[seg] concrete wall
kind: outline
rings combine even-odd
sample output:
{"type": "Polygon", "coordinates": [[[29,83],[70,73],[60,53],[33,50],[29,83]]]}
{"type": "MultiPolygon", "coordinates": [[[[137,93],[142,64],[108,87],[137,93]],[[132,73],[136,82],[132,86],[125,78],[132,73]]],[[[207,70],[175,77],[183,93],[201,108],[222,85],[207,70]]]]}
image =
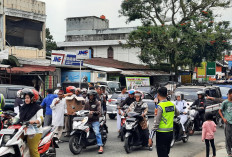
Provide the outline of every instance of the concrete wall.
{"type": "MultiPolygon", "coordinates": [[[[141,64],[143,63],[139,60],[138,55],[140,53],[140,49],[139,48],[125,49],[118,45],[119,46],[112,46],[112,47],[114,51],[114,59],[120,61],[132,63],[137,64],[141,64]]],[[[92,47],[94,52],[94,57],[107,58],[107,51],[109,47],[110,46],[94,46],[96,47],[92,47]]],[[[64,51],[69,52],[76,52],[77,49],[89,49],[89,47],[68,47],[64,49],[66,50],[64,51]]]]}
{"type": "Polygon", "coordinates": [[[4,0],[4,4],[3,2],[5,8],[13,9],[22,11],[34,13],[39,14],[45,15],[46,13],[45,2],[43,2],[35,0],[4,0]]]}
{"type": "Polygon", "coordinates": [[[45,50],[39,50],[35,48],[25,47],[7,47],[5,48],[9,48],[9,55],[12,55],[16,57],[25,58],[31,58],[40,59],[44,59],[46,58],[46,54],[45,50]]]}
{"type": "Polygon", "coordinates": [[[66,32],[78,30],[85,30],[100,29],[104,29],[109,28],[109,21],[107,20],[103,20],[97,17],[91,16],[93,17],[81,17],[67,18],[66,21],[66,32]]]}

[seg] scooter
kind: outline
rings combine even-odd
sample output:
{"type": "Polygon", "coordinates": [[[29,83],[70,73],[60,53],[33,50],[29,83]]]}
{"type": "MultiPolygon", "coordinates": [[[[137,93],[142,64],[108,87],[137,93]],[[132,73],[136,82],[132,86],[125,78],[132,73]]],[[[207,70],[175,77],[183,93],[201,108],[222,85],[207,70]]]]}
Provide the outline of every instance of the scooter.
{"type": "Polygon", "coordinates": [[[4,112],[2,113],[0,119],[1,117],[0,130],[4,129],[2,128],[7,128],[9,124],[10,126],[11,123],[10,122],[13,116],[14,118],[17,114],[16,113],[7,111],[8,112],[4,112]],[[4,122],[7,121],[7,123],[4,122]]]}
{"type": "MultiPolygon", "coordinates": [[[[141,137],[141,130],[139,122],[143,120],[143,116],[142,118],[141,113],[133,112],[129,112],[127,115],[125,126],[126,130],[125,139],[124,143],[125,141],[124,147],[126,152],[128,153],[132,152],[133,146],[142,146],[144,137],[141,137]]],[[[147,121],[147,126],[149,126],[149,121],[147,121]]],[[[151,147],[148,149],[152,149],[151,147]]],[[[142,109],[143,110],[146,108],[142,109]]]]}
{"type": "MultiPolygon", "coordinates": [[[[25,122],[21,123],[19,119],[15,118],[16,119],[13,124],[6,129],[2,129],[0,132],[3,135],[0,140],[0,146],[1,144],[0,152],[0,156],[3,157],[29,157],[29,149],[27,145],[25,131],[26,133],[26,128],[30,125],[29,122],[25,122]]],[[[58,148],[58,146],[56,143],[57,138],[54,137],[55,133],[56,127],[53,128],[49,127],[45,127],[47,128],[43,128],[43,134],[39,144],[38,150],[40,154],[41,157],[55,157],[56,155],[56,148],[58,148]]]]}
{"type": "Polygon", "coordinates": [[[129,107],[130,106],[125,106],[121,108],[123,112],[123,114],[121,116],[121,122],[120,137],[122,142],[123,142],[125,138],[126,128],[125,127],[126,119],[127,113],[126,115],[127,110],[129,107]]]}
{"type": "MultiPolygon", "coordinates": [[[[74,117],[73,122],[73,130],[71,133],[71,137],[69,141],[69,148],[71,152],[75,155],[80,154],[82,150],[83,149],[84,149],[88,146],[92,146],[97,144],[97,142],[95,134],[91,125],[88,124],[88,116],[90,112],[91,111],[86,110],[82,110],[77,112],[76,113],[77,117],[74,117]]],[[[103,117],[101,117],[99,121],[100,123],[100,132],[102,137],[102,141],[103,145],[105,145],[107,140],[108,127],[106,126],[105,121],[105,116],[103,117]]]]}
{"type": "MultiPolygon", "coordinates": [[[[185,143],[188,141],[189,137],[190,126],[191,120],[190,122],[190,117],[188,116],[187,120],[184,125],[185,129],[186,136],[184,138],[184,132],[182,126],[182,124],[180,122],[180,117],[175,117],[174,120],[173,135],[173,139],[171,143],[171,147],[173,147],[176,141],[177,142],[182,140],[184,144],[185,143]]],[[[184,113],[179,113],[182,114],[184,113]]]]}

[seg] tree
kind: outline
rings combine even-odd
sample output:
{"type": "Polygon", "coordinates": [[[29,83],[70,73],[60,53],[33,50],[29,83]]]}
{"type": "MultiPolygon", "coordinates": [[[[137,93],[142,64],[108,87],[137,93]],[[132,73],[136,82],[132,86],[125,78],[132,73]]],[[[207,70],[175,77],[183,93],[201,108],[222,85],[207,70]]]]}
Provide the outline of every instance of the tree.
{"type": "Polygon", "coordinates": [[[53,38],[53,37],[50,32],[49,28],[46,28],[46,49],[47,55],[51,55],[52,50],[56,50],[57,49],[57,45],[53,38]]]}
{"type": "Polygon", "coordinates": [[[141,53],[139,57],[142,61],[154,67],[155,66],[160,65],[166,61],[170,63],[169,68],[178,73],[178,67],[187,65],[193,68],[194,67],[200,65],[203,59],[210,61],[215,61],[216,59],[220,59],[223,51],[231,50],[231,45],[229,41],[231,38],[231,28],[229,28],[229,22],[214,22],[217,15],[212,14],[215,7],[222,7],[224,8],[229,7],[230,1],[228,0],[220,1],[222,0],[147,0],[124,0],[121,5],[120,14],[127,17],[127,23],[136,20],[140,20],[143,25],[129,35],[126,47],[137,47],[141,48],[141,53]]]}

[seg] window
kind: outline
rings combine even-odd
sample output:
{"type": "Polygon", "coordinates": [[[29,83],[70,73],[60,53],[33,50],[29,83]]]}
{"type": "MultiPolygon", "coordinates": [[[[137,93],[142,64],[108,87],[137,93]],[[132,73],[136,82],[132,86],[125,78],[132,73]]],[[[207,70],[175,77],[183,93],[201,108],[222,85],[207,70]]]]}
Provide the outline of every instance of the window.
{"type": "Polygon", "coordinates": [[[109,47],[107,51],[108,57],[108,58],[113,59],[114,53],[114,51],[112,47],[109,47]]]}
{"type": "Polygon", "coordinates": [[[94,51],[92,47],[88,48],[91,50],[91,58],[94,58],[94,51]]]}

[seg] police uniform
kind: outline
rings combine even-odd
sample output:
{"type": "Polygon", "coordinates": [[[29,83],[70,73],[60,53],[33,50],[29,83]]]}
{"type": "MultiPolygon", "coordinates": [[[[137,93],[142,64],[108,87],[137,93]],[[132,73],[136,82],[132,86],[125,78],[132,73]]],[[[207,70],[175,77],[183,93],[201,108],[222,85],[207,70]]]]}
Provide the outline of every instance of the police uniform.
{"type": "Polygon", "coordinates": [[[170,150],[171,140],[172,142],[173,136],[173,122],[175,114],[177,117],[179,114],[179,113],[175,106],[172,102],[166,100],[162,100],[158,105],[157,111],[157,115],[155,116],[154,125],[153,131],[156,131],[156,144],[158,157],[168,157],[170,150]]]}
{"type": "Polygon", "coordinates": [[[2,109],[4,108],[5,104],[5,99],[3,95],[4,94],[0,94],[0,99],[1,97],[0,104],[0,114],[2,114],[2,109]]]}

